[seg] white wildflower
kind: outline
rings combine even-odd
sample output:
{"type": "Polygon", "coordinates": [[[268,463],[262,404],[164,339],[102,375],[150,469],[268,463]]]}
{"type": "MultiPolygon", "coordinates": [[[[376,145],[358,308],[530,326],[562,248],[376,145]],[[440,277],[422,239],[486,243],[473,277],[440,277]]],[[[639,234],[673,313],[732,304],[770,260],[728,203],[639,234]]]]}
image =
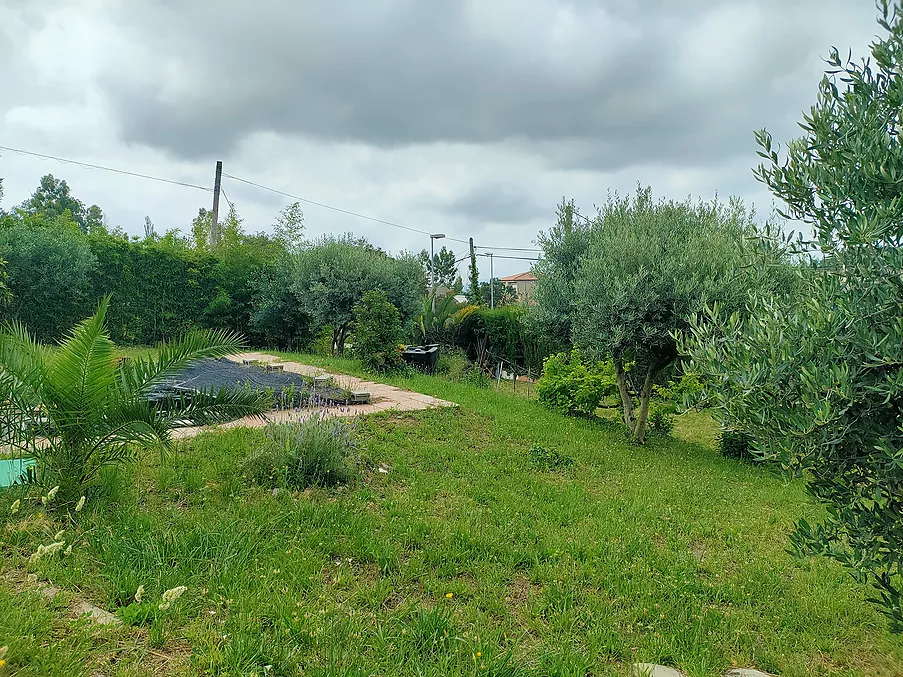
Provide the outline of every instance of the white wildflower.
{"type": "Polygon", "coordinates": [[[79,500],[76,505],[75,508],[75,512],[80,512],[83,508],[85,504],[86,498],[83,494],[79,500]]]}
{"type": "Polygon", "coordinates": [[[11,514],[15,514],[19,511],[20,505],[20,500],[18,499],[14,501],[10,507],[10,512],[11,514]]]}
{"type": "Polygon", "coordinates": [[[71,544],[65,549],[63,554],[66,556],[70,556],[72,553],[72,549],[73,545],[71,544]]]}
{"type": "Polygon", "coordinates": [[[48,502],[52,501],[54,499],[58,492],[60,487],[57,485],[48,492],[47,497],[48,502]]]}
{"type": "Polygon", "coordinates": [[[53,541],[59,541],[63,540],[64,532],[65,534],[64,530],[59,530],[53,538],[53,541]]]}
{"type": "Polygon", "coordinates": [[[159,605],[160,610],[168,610],[176,600],[187,590],[187,586],[180,586],[167,590],[163,593],[162,600],[163,600],[159,605]]]}
{"type": "Polygon", "coordinates": [[[63,541],[57,541],[47,545],[39,545],[37,551],[32,556],[32,560],[36,561],[45,556],[53,555],[61,550],[66,543],[63,541]]]}
{"type": "Polygon", "coordinates": [[[134,596],[135,602],[139,603],[143,600],[142,599],[144,592],[144,586],[140,584],[134,596]]]}

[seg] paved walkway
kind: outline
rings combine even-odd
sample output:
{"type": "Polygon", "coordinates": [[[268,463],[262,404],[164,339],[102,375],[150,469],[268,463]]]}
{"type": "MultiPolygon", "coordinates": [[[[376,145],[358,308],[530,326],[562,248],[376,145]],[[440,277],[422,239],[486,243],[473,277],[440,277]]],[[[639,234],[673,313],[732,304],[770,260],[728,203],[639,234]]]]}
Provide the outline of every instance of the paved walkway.
{"type": "MultiPolygon", "coordinates": [[[[325,408],[327,415],[341,417],[351,417],[389,410],[398,411],[412,411],[457,405],[451,402],[384,384],[364,380],[351,376],[328,372],[321,368],[290,361],[285,361],[275,356],[263,353],[252,352],[239,354],[228,358],[240,363],[244,360],[249,360],[282,365],[284,371],[310,376],[328,375],[333,377],[339,386],[354,391],[365,391],[371,394],[370,404],[331,406],[325,408]]],[[[215,427],[222,428],[245,427],[263,427],[268,422],[295,420],[300,416],[293,410],[267,412],[266,419],[248,417],[229,422],[215,427]]],[[[172,432],[175,438],[191,437],[205,429],[200,427],[178,429],[172,432]]]]}

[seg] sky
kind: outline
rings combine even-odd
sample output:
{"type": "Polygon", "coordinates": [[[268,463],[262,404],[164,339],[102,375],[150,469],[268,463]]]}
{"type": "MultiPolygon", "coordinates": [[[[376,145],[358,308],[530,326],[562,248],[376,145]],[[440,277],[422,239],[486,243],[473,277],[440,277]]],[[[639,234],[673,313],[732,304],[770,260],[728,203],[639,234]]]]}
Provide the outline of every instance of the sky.
{"type": "MultiPolygon", "coordinates": [[[[188,226],[200,207],[211,207],[215,161],[222,160],[225,173],[303,198],[431,233],[446,233],[445,243],[464,257],[468,238],[485,247],[535,248],[537,233],[554,225],[556,203],[572,196],[586,214],[611,191],[631,192],[639,182],[665,198],[739,196],[764,218],[772,212],[772,198],[752,176],[757,159],[753,131],[766,127],[779,142],[794,138],[802,113],[812,105],[830,46],[864,57],[878,29],[872,0],[304,0],[0,0],[0,145],[208,187],[207,191],[0,151],[6,209],[25,200],[45,173],[65,179],[80,200],[101,205],[111,224],[140,235],[147,214],[160,231],[188,226]]],[[[430,237],[302,202],[308,237],[351,231],[390,251],[428,249],[430,237]]],[[[270,231],[277,212],[293,199],[226,177],[222,187],[250,232],[270,231]]],[[[499,257],[536,255],[498,249],[493,263],[496,277],[529,269],[531,261],[499,257]]]]}

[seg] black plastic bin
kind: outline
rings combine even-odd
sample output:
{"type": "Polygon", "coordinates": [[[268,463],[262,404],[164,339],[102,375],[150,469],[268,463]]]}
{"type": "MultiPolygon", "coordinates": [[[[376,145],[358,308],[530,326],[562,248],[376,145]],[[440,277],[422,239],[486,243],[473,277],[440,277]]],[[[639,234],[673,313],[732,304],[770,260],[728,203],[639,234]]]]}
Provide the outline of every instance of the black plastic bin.
{"type": "Polygon", "coordinates": [[[402,357],[405,362],[422,371],[429,373],[435,373],[437,367],[439,355],[439,345],[436,344],[421,346],[408,346],[402,353],[402,357]]]}

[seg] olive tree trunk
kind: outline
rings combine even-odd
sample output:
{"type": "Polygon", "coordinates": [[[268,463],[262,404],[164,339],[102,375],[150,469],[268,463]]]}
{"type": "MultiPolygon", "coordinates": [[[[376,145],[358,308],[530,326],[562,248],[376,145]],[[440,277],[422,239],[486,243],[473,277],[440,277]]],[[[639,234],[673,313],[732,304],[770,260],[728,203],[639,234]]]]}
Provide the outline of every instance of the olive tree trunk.
{"type": "Polygon", "coordinates": [[[623,420],[629,432],[633,431],[635,423],[633,400],[631,395],[627,386],[626,373],[623,366],[623,361],[615,358],[614,362],[616,373],[616,380],[622,404],[623,420]]]}

